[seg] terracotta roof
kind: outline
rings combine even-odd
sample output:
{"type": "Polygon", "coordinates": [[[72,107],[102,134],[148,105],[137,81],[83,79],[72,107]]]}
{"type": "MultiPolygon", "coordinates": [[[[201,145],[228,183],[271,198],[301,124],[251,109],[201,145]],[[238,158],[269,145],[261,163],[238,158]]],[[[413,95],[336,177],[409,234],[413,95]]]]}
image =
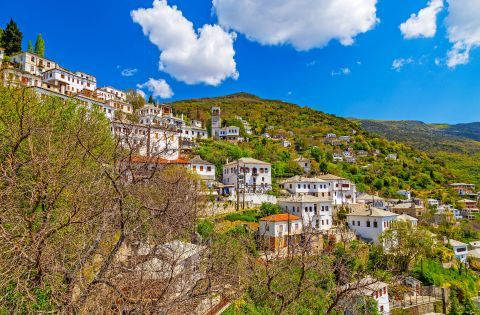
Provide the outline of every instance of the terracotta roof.
{"type": "Polygon", "coordinates": [[[135,156],[131,157],[130,162],[135,163],[142,163],[159,164],[163,165],[170,164],[174,165],[175,164],[189,164],[189,163],[186,159],[182,158],[177,159],[173,160],[168,160],[163,158],[157,157],[138,156],[135,156]]]}
{"type": "Polygon", "coordinates": [[[301,218],[300,217],[285,213],[281,213],[283,214],[276,214],[265,217],[260,219],[260,221],[281,222],[282,221],[292,221],[301,220],[301,218]]]}

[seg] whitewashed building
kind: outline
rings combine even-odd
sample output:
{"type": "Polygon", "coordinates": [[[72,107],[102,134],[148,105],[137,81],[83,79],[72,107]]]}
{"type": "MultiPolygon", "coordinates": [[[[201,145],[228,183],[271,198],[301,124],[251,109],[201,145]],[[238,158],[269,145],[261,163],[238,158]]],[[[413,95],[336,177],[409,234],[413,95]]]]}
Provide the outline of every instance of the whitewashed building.
{"type": "Polygon", "coordinates": [[[4,48],[1,48],[0,46],[0,63],[1,65],[1,61],[5,58],[5,52],[4,48]]]}
{"type": "Polygon", "coordinates": [[[286,198],[278,198],[278,204],[282,209],[285,212],[301,217],[304,225],[304,229],[311,229],[317,231],[326,231],[331,229],[333,224],[333,218],[332,214],[333,210],[332,201],[326,198],[323,198],[310,195],[301,195],[297,196],[293,196],[286,198]]]}
{"type": "Polygon", "coordinates": [[[405,200],[411,200],[412,196],[411,197],[411,192],[407,190],[401,190],[397,191],[397,194],[404,197],[405,198],[407,199],[405,200]]]}
{"type": "Polygon", "coordinates": [[[300,217],[289,214],[274,214],[260,219],[259,232],[262,248],[272,251],[276,251],[278,250],[294,244],[299,241],[303,231],[302,219],[300,217]]]}
{"type": "Polygon", "coordinates": [[[126,92],[114,88],[109,86],[98,88],[95,92],[97,98],[102,99],[106,101],[111,100],[119,100],[125,102],[127,101],[126,96],[126,92]]]}
{"type": "Polygon", "coordinates": [[[84,90],[95,91],[96,89],[96,79],[94,76],[81,72],[72,72],[63,68],[57,66],[56,68],[50,69],[43,72],[42,75],[43,81],[50,83],[59,87],[60,93],[68,95],[74,95],[84,90]]]}
{"type": "Polygon", "coordinates": [[[40,76],[46,71],[53,69],[57,67],[57,63],[55,62],[40,56],[33,53],[25,52],[21,52],[10,57],[10,61],[17,64],[20,70],[29,73],[33,75],[40,76]]]}
{"type": "Polygon", "coordinates": [[[454,255],[460,262],[465,263],[467,262],[468,250],[468,245],[459,241],[458,241],[451,239],[447,242],[453,249],[454,255]]]}
{"type": "Polygon", "coordinates": [[[345,311],[342,313],[345,315],[350,315],[357,314],[356,308],[357,306],[356,301],[362,305],[365,301],[364,297],[372,297],[377,303],[377,309],[378,313],[387,315],[390,314],[390,308],[389,297],[388,284],[377,280],[369,276],[356,282],[340,287],[340,290],[346,292],[345,302],[341,302],[341,304],[346,303],[343,307],[345,311]]]}
{"type": "Polygon", "coordinates": [[[309,195],[326,198],[324,197],[330,198],[332,195],[332,190],[331,183],[321,179],[314,177],[295,176],[290,178],[283,180],[279,182],[281,188],[282,188],[292,195],[309,195]]]}
{"type": "Polygon", "coordinates": [[[312,168],[312,163],[310,159],[304,158],[303,156],[299,156],[301,157],[295,159],[294,161],[303,169],[305,174],[309,174],[311,172],[312,168]]]}
{"type": "Polygon", "coordinates": [[[381,234],[392,226],[393,222],[397,220],[398,214],[376,208],[356,207],[352,212],[347,214],[347,220],[348,226],[357,236],[369,242],[378,242],[379,236],[381,234]]]}
{"type": "Polygon", "coordinates": [[[207,187],[211,188],[213,184],[214,180],[215,182],[216,169],[214,164],[204,160],[199,156],[198,155],[190,159],[188,168],[194,173],[200,176],[201,179],[206,183],[207,187]]]}
{"type": "Polygon", "coordinates": [[[239,159],[228,163],[224,166],[223,173],[223,184],[232,186],[236,189],[237,187],[249,193],[266,193],[272,189],[271,168],[271,164],[269,163],[251,158],[241,158],[239,159]]]}
{"type": "Polygon", "coordinates": [[[352,204],[356,203],[356,185],[349,180],[341,177],[330,174],[318,175],[317,178],[321,179],[331,184],[331,190],[333,201],[334,206],[336,206],[348,204],[352,204]]]}
{"type": "Polygon", "coordinates": [[[120,139],[120,144],[129,150],[132,150],[136,155],[145,156],[158,157],[167,160],[178,160],[180,152],[179,143],[179,135],[177,131],[152,125],[148,126],[143,125],[118,122],[114,121],[111,126],[111,130],[114,135],[115,136],[120,139]]]}

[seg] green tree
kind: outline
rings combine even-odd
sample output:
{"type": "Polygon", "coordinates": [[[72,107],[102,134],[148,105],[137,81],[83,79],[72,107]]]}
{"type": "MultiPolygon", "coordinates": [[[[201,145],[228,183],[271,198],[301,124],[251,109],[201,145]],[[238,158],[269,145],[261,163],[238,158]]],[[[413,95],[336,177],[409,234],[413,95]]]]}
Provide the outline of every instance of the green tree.
{"type": "Polygon", "coordinates": [[[44,57],[45,51],[45,44],[41,34],[39,33],[37,36],[37,37],[35,45],[35,53],[38,55],[42,57],[44,57]]]}
{"type": "Polygon", "coordinates": [[[131,104],[133,106],[134,110],[136,110],[144,106],[145,104],[145,100],[143,96],[135,90],[132,89],[127,91],[126,96],[127,102],[131,104]]]}
{"type": "Polygon", "coordinates": [[[10,56],[22,50],[21,46],[23,35],[19,29],[15,21],[14,22],[12,18],[7,25],[2,37],[2,45],[5,50],[5,55],[10,56]]]}
{"type": "Polygon", "coordinates": [[[464,310],[462,314],[465,315],[473,315],[478,314],[478,308],[476,308],[472,301],[469,297],[465,297],[463,304],[464,310]]]}
{"type": "Polygon", "coordinates": [[[264,217],[275,214],[277,214],[281,213],[281,209],[278,205],[270,203],[262,203],[261,207],[260,208],[261,216],[264,217]]]}
{"type": "Polygon", "coordinates": [[[461,309],[460,303],[459,303],[456,291],[451,289],[449,298],[450,300],[450,309],[448,313],[448,315],[460,315],[462,314],[461,309]]]}
{"type": "Polygon", "coordinates": [[[151,104],[155,103],[154,102],[153,96],[151,94],[148,99],[148,103],[151,104]]]}
{"type": "Polygon", "coordinates": [[[34,50],[33,45],[31,41],[32,40],[29,40],[27,46],[27,51],[30,53],[34,53],[34,50]]]}

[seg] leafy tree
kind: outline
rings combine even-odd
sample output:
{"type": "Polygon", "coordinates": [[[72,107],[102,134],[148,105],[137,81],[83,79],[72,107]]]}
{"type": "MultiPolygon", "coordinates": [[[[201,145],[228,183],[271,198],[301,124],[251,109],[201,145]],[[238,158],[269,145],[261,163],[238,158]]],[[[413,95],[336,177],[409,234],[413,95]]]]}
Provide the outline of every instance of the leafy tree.
{"type": "Polygon", "coordinates": [[[478,309],[473,303],[471,299],[467,296],[468,297],[465,297],[463,304],[464,310],[462,314],[463,315],[473,315],[478,314],[479,310],[478,309]]]}
{"type": "Polygon", "coordinates": [[[131,104],[133,106],[134,110],[137,110],[141,108],[145,105],[145,100],[143,96],[135,90],[132,89],[127,91],[126,96],[127,102],[131,104]]]}
{"type": "Polygon", "coordinates": [[[261,207],[260,208],[261,217],[264,217],[275,214],[278,214],[282,212],[281,209],[278,205],[270,203],[262,203],[261,207]]]}
{"type": "Polygon", "coordinates": [[[456,291],[451,289],[449,298],[450,302],[450,309],[448,313],[448,315],[462,315],[460,303],[459,303],[456,291]]]}
{"type": "Polygon", "coordinates": [[[32,40],[29,40],[27,46],[27,51],[30,53],[34,53],[34,50],[33,45],[31,41],[32,40]]]}
{"type": "Polygon", "coordinates": [[[7,25],[7,26],[3,33],[2,41],[2,45],[5,50],[5,55],[10,56],[22,50],[21,46],[23,35],[19,29],[15,21],[14,22],[12,18],[7,25]]]}
{"type": "Polygon", "coordinates": [[[44,41],[41,34],[39,33],[37,36],[36,42],[35,45],[35,53],[40,56],[43,57],[44,57],[45,51],[45,46],[44,41]]]}

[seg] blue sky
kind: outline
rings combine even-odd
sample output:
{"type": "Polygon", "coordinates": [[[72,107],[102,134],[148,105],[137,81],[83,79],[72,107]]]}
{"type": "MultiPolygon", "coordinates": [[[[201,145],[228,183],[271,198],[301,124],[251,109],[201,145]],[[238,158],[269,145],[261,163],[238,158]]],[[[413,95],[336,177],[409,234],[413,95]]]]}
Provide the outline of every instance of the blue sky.
{"type": "Polygon", "coordinates": [[[265,98],[278,99],[311,107],[340,116],[379,119],[407,119],[451,123],[480,121],[480,38],[480,23],[472,26],[465,14],[455,14],[464,10],[480,15],[480,6],[476,0],[448,0],[433,15],[436,29],[433,35],[431,13],[424,21],[430,29],[418,24],[410,32],[421,32],[409,40],[399,27],[413,14],[433,4],[425,0],[355,0],[359,6],[374,9],[373,16],[380,21],[368,24],[368,15],[357,14],[361,8],[348,8],[348,4],[339,7],[335,17],[345,17],[345,11],[353,13],[339,23],[350,29],[351,42],[344,40],[341,27],[333,23],[317,26],[316,17],[306,17],[309,11],[322,10],[322,5],[341,0],[310,0],[320,6],[296,8],[295,4],[306,0],[287,1],[259,0],[257,11],[268,10],[272,3],[282,2],[287,10],[278,10],[278,15],[284,23],[276,24],[267,20],[278,18],[267,14],[260,20],[250,16],[242,4],[246,0],[213,0],[170,0],[162,5],[161,13],[175,22],[175,18],[182,18],[183,28],[174,24],[167,30],[167,25],[149,15],[152,11],[139,12],[135,23],[131,12],[140,8],[152,9],[154,0],[112,0],[72,2],[47,0],[41,1],[25,0],[21,6],[11,1],[2,4],[0,23],[3,27],[11,17],[16,20],[24,34],[24,47],[28,39],[35,40],[37,33],[42,33],[46,43],[46,56],[71,70],[79,70],[96,75],[100,85],[110,85],[123,89],[140,87],[149,95],[149,88],[162,90],[166,101],[198,97],[218,96],[243,91],[255,94],[265,98]],[[193,24],[194,35],[206,24],[216,26],[191,54],[193,61],[180,60],[177,53],[192,41],[188,28],[189,21],[193,24]],[[465,49],[469,52],[468,59],[449,66],[448,52],[452,53],[455,42],[464,50],[453,51],[459,57],[465,57],[465,49]],[[461,29],[462,25],[470,25],[466,33],[454,34],[448,30],[453,25],[461,29]],[[280,40],[274,38],[289,31],[295,27],[297,32],[280,40]],[[121,75],[124,69],[134,69],[129,77],[121,75]],[[159,59],[161,51],[167,51],[162,56],[163,70],[159,69],[159,59]],[[402,68],[393,69],[394,59],[402,68]],[[204,52],[209,47],[214,47],[212,54],[204,52]],[[142,26],[147,29],[150,38],[142,32],[142,26]],[[151,79],[159,84],[144,84],[151,79]],[[211,46],[210,40],[219,45],[211,46]]]}

